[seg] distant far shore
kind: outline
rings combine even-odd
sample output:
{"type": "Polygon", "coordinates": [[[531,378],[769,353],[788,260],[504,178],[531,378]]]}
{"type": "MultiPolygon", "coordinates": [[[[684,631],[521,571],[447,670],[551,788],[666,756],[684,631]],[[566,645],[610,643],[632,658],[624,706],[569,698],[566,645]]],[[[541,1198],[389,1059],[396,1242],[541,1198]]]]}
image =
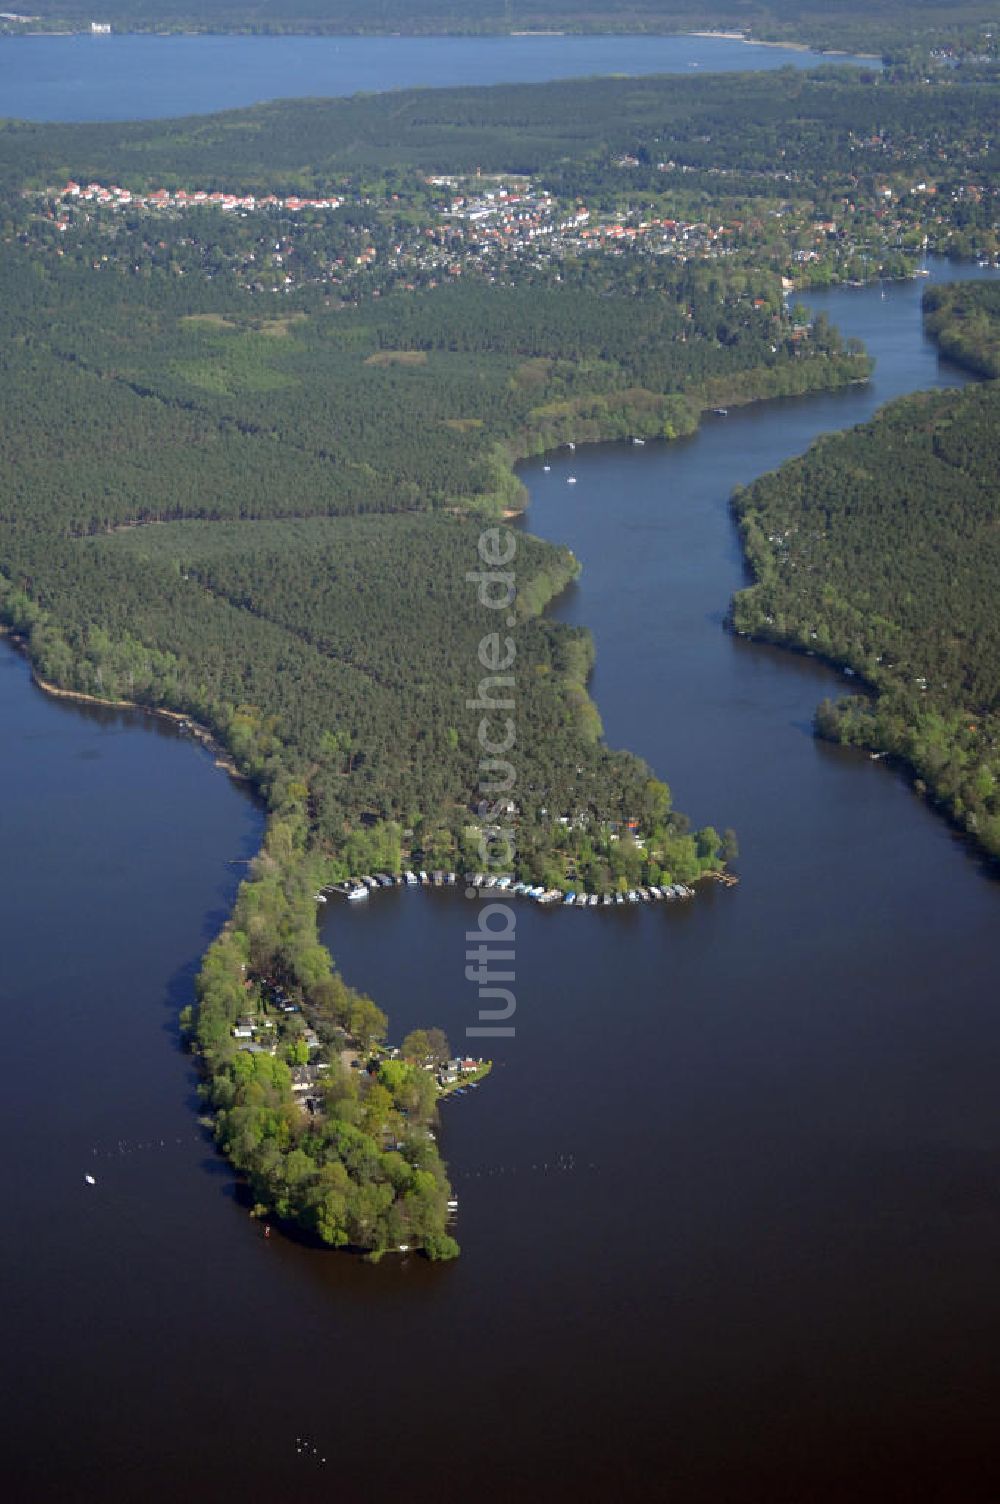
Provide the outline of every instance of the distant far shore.
{"type": "Polygon", "coordinates": [[[747,45],[776,48],[801,52],[808,52],[816,50],[803,43],[760,40],[735,31],[716,31],[701,30],[684,33],[684,35],[706,39],[729,40],[741,42],[747,45]]]}
{"type": "Polygon", "coordinates": [[[824,49],[813,47],[805,43],[758,39],[737,31],[722,31],[697,30],[681,33],[685,35],[705,39],[738,41],[747,45],[788,50],[804,53],[815,52],[819,54],[834,56],[853,56],[880,61],[880,55],[871,53],[850,53],[843,49],[824,49]]]}
{"type": "MultiPolygon", "coordinates": [[[[335,32],[319,27],[273,31],[252,31],[249,26],[208,25],[203,27],[148,28],[133,24],[114,27],[111,34],[118,37],[131,36],[188,37],[205,36],[252,35],[262,40],[301,36],[433,39],[445,37],[485,40],[498,37],[551,39],[562,38],[599,38],[603,35],[650,37],[686,36],[699,39],[740,42],[745,45],[832,56],[850,56],[880,61],[880,53],[851,53],[845,49],[826,49],[813,47],[803,42],[764,40],[733,30],[648,31],[640,29],[606,33],[558,29],[523,29],[479,32],[458,30],[438,32],[409,31],[353,30],[335,32]]],[[[18,29],[0,32],[1,37],[61,37],[93,34],[90,27],[78,24],[55,30],[35,28],[32,23],[36,18],[17,17],[18,29]]],[[[0,16],[0,20],[16,21],[12,15],[0,16]]]]}

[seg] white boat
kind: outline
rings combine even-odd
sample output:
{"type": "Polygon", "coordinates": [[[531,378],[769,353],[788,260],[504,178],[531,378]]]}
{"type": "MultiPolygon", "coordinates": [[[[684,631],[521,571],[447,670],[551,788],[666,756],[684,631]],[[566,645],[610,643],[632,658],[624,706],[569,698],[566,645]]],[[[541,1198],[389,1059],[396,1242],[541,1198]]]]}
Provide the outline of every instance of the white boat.
{"type": "Polygon", "coordinates": [[[86,1183],[91,1186],[96,1185],[96,1181],[95,1177],[89,1174],[85,1174],[84,1178],[86,1183]]]}
{"type": "Polygon", "coordinates": [[[369,894],[369,889],[362,884],[351,889],[347,893],[347,897],[348,901],[357,901],[363,899],[367,899],[369,894]]]}
{"type": "Polygon", "coordinates": [[[548,473],[552,470],[550,465],[544,465],[542,470],[546,473],[548,473]]]}
{"type": "Polygon", "coordinates": [[[574,485],[578,482],[575,476],[571,476],[567,478],[567,484],[574,485]]]}

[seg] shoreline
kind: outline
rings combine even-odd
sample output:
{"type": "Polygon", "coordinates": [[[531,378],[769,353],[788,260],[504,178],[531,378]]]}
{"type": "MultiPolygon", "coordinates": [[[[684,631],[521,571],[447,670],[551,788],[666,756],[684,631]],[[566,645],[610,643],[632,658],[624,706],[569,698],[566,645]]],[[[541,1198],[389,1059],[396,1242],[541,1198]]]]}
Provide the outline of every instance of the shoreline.
{"type": "MultiPolygon", "coordinates": [[[[709,378],[719,383],[714,390],[707,389],[707,383],[678,394],[688,402],[692,425],[673,434],[641,433],[641,424],[630,434],[613,433],[603,429],[592,436],[570,426],[570,417],[561,436],[553,435],[543,450],[537,452],[523,449],[524,434],[515,435],[507,442],[509,471],[518,479],[518,466],[558,454],[568,448],[631,442],[638,436],[645,442],[672,443],[700,432],[705,418],[722,409],[747,407],[784,398],[800,398],[866,384],[872,379],[873,366],[863,375],[852,375],[840,380],[803,386],[801,390],[742,393],[735,387],[726,388],[723,381],[782,368],[752,367],[729,378],[709,378]]],[[[526,490],[517,503],[504,505],[499,515],[505,523],[525,518],[531,502],[526,490]]],[[[463,515],[470,516],[476,513],[476,506],[468,504],[460,508],[463,515]]],[[[665,401],[667,394],[653,394],[665,401]]],[[[868,360],[867,350],[859,358],[868,360]]]]}
{"type": "MultiPolygon", "coordinates": [[[[176,724],[185,720],[193,728],[197,726],[197,739],[215,753],[220,749],[215,739],[205,727],[199,725],[179,711],[157,706],[145,706],[129,700],[105,698],[85,692],[61,688],[52,684],[35,671],[27,652],[27,644],[25,640],[12,634],[7,634],[28,659],[33,681],[42,692],[50,694],[55,698],[64,700],[84,706],[89,705],[118,710],[141,710],[176,724]]],[[[733,886],[730,875],[712,874],[699,874],[707,879],[712,885],[733,886]]],[[[223,1147],[222,1156],[239,1177],[244,1172],[223,1147]]],[[[808,388],[792,395],[801,396],[810,395],[812,390],[823,390],[827,388],[824,382],[819,388],[808,388]]],[[[629,902],[629,907],[643,907],[652,906],[646,899],[629,902]]],[[[767,398],[756,395],[745,399],[750,405],[767,398]]],[[[318,910],[315,915],[315,934],[319,937],[318,910]]],[[[235,909],[228,917],[226,923],[227,927],[233,923],[235,909]]],[[[729,400],[734,406],[738,399],[731,395],[729,400]]],[[[525,495],[526,508],[531,499],[525,495]]],[[[558,907],[568,906],[564,900],[558,907]]],[[[576,902],[572,907],[583,907],[576,902]]],[[[606,442],[602,438],[594,442],[606,442]]],[[[615,908],[622,906],[615,902],[615,908]]],[[[603,910],[605,905],[598,906],[603,910]]]]}
{"type": "MultiPolygon", "coordinates": [[[[165,39],[209,37],[250,37],[263,41],[295,37],[325,38],[330,40],[385,39],[437,40],[450,39],[487,41],[507,38],[552,40],[577,38],[598,40],[614,37],[643,39],[685,37],[716,41],[734,41],[749,46],[772,48],[825,57],[849,57],[881,62],[881,53],[850,52],[847,48],[820,48],[805,42],[768,40],[751,36],[742,32],[703,29],[678,31],[674,30],[615,29],[607,31],[528,29],[481,31],[458,29],[435,31],[362,30],[336,31],[320,27],[304,27],[300,30],[256,31],[248,24],[244,26],[219,27],[211,26],[164,30],[133,25],[111,30],[111,37],[156,37],[165,39]]],[[[0,31],[0,39],[80,37],[95,37],[86,26],[41,30],[24,24],[19,30],[0,31]]],[[[94,39],[106,41],[106,35],[94,39]]]]}
{"type": "MultiPolygon", "coordinates": [[[[854,678],[850,698],[865,699],[876,714],[883,697],[894,687],[891,679],[883,685],[874,681],[846,658],[800,641],[795,636],[774,630],[739,628],[735,622],[736,597],[758,587],[762,581],[761,554],[749,546],[736,500],[737,492],[730,497],[730,517],[736,529],[742,560],[752,579],[730,598],[725,627],[734,638],[810,659],[826,667],[842,679],[854,678]]],[[[990,851],[979,833],[966,825],[936,779],[918,767],[906,751],[883,744],[877,737],[849,741],[825,732],[819,724],[819,704],[814,712],[812,735],[816,741],[862,754],[902,777],[914,795],[926,801],[951,829],[988,873],[1000,878],[1000,858],[990,851]]],[[[869,422],[874,423],[888,409],[910,401],[916,396],[937,394],[948,388],[932,388],[928,392],[919,388],[880,404],[869,422]]],[[[948,355],[970,378],[960,392],[991,384],[991,378],[966,361],[948,355]]],[[[851,430],[840,428],[823,437],[840,437],[851,430]]],[[[939,336],[931,336],[940,354],[944,353],[939,336]]],[[[921,327],[927,333],[925,310],[921,308],[921,327]]],[[[913,730],[913,723],[905,721],[907,735],[913,730]]],[[[823,441],[817,437],[809,448],[823,441]]]]}
{"type": "Polygon", "coordinates": [[[176,726],[187,728],[194,740],[213,756],[216,767],[238,782],[253,787],[253,780],[239,769],[231,756],[210,730],[184,713],[128,700],[104,698],[79,691],[64,689],[44,679],[32,662],[25,639],[8,626],[0,623],[0,638],[5,639],[25,660],[28,666],[32,682],[41,692],[57,699],[104,709],[130,711],[169,721],[176,726]]]}
{"type": "Polygon", "coordinates": [[[881,62],[881,54],[874,53],[852,52],[844,48],[820,48],[804,43],[761,39],[740,32],[728,31],[694,30],[681,33],[681,35],[703,39],[737,41],[750,46],[787,50],[802,53],[810,53],[820,57],[846,57],[881,62]]]}
{"type": "Polygon", "coordinates": [[[820,50],[812,47],[805,43],[772,41],[762,40],[740,32],[728,32],[704,30],[697,30],[683,33],[685,35],[702,39],[735,41],[751,46],[774,48],[799,52],[815,52],[821,56],[820,50]]]}

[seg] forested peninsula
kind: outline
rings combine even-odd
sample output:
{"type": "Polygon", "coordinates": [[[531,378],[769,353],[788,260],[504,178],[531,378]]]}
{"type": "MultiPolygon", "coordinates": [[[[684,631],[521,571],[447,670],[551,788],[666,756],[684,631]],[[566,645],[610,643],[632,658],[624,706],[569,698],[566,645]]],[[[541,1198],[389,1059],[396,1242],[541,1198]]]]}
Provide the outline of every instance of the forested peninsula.
{"type": "MultiPolygon", "coordinates": [[[[822,703],[816,715],[819,735],[895,758],[989,857],[1000,858],[1000,498],[1000,386],[992,381],[968,389],[917,395],[888,405],[866,426],[819,441],[808,453],[735,495],[734,506],[756,582],[733,601],[733,622],[738,632],[818,654],[862,679],[869,693],[822,703]]],[[[1000,329],[1000,287],[955,285],[927,292],[928,323],[950,355],[988,372],[1000,329]]]]}
{"type": "Polygon", "coordinates": [[[1000,285],[993,282],[980,283],[959,283],[927,289],[923,301],[925,327],[946,356],[979,376],[989,379],[1000,379],[1000,285]]]}
{"type": "Polygon", "coordinates": [[[556,445],[608,438],[671,438],[693,430],[702,409],[867,379],[865,351],[785,304],[784,287],[875,270],[904,275],[925,242],[996,252],[992,183],[997,100],[978,83],[902,86],[825,70],[813,78],[603,81],[537,89],[461,90],[269,107],[195,121],[65,129],[9,123],[0,134],[0,612],[44,679],[68,691],[175,711],[211,735],[267,803],[268,833],[225,930],[207,954],[187,1027],[202,1064],[219,1143],[250,1184],[256,1207],[332,1245],[453,1257],[447,1177],[435,1142],[433,1081],[444,1047],[432,1032],[387,1052],[387,1023],[375,1004],[346,986],[317,938],[315,895],[327,884],[408,865],[476,871],[490,842],[512,831],[507,869],[521,881],[586,891],[692,880],[721,869],[734,841],[711,827],[691,832],[664,783],[637,757],[607,747],[586,683],[593,656],[588,634],[551,621],[544,607],[578,572],[572,555],[507,526],[525,500],[513,462],[556,445]],[[516,777],[481,766],[481,701],[507,698],[490,668],[515,667],[516,777]],[[503,633],[471,580],[508,552],[515,563],[503,633]]]}

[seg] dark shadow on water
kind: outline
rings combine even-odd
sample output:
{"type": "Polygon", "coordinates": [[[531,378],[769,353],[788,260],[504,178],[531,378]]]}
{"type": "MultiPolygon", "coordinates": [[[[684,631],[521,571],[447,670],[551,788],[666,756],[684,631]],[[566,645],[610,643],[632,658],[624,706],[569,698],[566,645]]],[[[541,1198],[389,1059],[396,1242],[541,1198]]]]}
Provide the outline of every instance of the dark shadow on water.
{"type": "MultiPolygon", "coordinates": [[[[235,1173],[221,1153],[212,1153],[199,1161],[198,1167],[203,1174],[210,1177],[227,1181],[227,1185],[224,1194],[238,1199],[238,1183],[235,1177],[235,1173]]],[[[248,1206],[252,1204],[252,1198],[247,1201],[248,1206]]]]}

